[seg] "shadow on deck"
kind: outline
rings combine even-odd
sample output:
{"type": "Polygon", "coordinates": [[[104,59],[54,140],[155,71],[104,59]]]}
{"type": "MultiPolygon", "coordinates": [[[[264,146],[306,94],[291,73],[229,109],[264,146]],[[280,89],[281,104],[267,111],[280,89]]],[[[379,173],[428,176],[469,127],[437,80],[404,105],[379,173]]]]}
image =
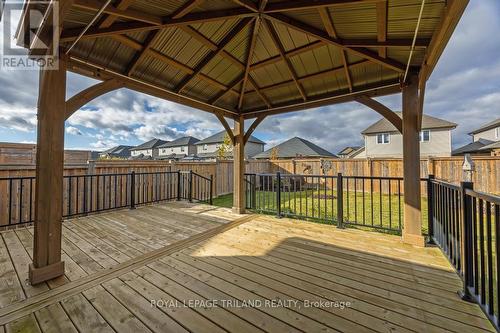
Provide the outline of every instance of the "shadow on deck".
{"type": "MultiPolygon", "coordinates": [[[[456,294],[462,283],[438,248],[418,248],[402,244],[399,237],[379,233],[348,229],[340,230],[331,226],[258,215],[240,217],[223,209],[200,205],[169,203],[163,205],[76,219],[65,222],[65,255],[77,265],[67,265],[65,278],[51,282],[44,287],[23,285],[18,296],[0,310],[0,322],[9,332],[27,328],[44,332],[54,330],[89,332],[125,331],[256,332],[332,331],[355,332],[410,332],[476,332],[493,331],[492,326],[477,305],[461,301],[456,294]],[[81,251],[70,252],[70,244],[81,251]]],[[[14,285],[12,273],[6,271],[11,258],[19,258],[12,253],[14,235],[28,254],[29,236],[23,241],[19,235],[30,231],[3,233],[3,251],[9,248],[10,257],[2,255],[2,300],[13,296],[6,293],[7,286],[14,285]]],[[[22,280],[20,263],[14,269],[22,280]]],[[[30,260],[25,253],[23,263],[30,260]]]]}

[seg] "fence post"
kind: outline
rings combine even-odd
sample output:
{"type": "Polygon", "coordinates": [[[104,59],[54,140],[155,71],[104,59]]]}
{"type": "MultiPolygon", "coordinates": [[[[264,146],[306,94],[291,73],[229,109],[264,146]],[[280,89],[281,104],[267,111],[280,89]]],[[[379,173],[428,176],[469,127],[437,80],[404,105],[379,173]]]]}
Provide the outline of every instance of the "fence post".
{"type": "Polygon", "coordinates": [[[343,178],[342,173],[338,173],[337,178],[337,227],[339,228],[343,228],[343,178]]]}
{"type": "Polygon", "coordinates": [[[189,183],[188,196],[189,202],[192,202],[192,198],[193,192],[192,194],[193,187],[192,189],[193,179],[193,173],[191,169],[189,172],[189,177],[188,181],[189,183]]]}
{"type": "Polygon", "coordinates": [[[436,178],[433,174],[428,174],[427,185],[427,193],[428,223],[428,229],[429,237],[428,244],[434,244],[434,194],[432,181],[436,178]]]}
{"type": "Polygon", "coordinates": [[[251,209],[255,209],[256,207],[256,195],[257,187],[256,180],[257,175],[254,174],[251,178],[252,180],[253,178],[252,187],[252,192],[251,205],[251,209]]]}
{"type": "Polygon", "coordinates": [[[213,176],[211,173],[210,178],[210,184],[209,188],[210,186],[209,192],[210,190],[209,197],[209,204],[212,205],[213,205],[213,176]]]}
{"type": "Polygon", "coordinates": [[[132,171],[131,174],[131,178],[130,195],[130,201],[131,199],[130,205],[130,209],[134,209],[136,208],[135,205],[135,171],[132,171]]]}
{"type": "Polygon", "coordinates": [[[181,173],[179,169],[177,172],[177,201],[180,201],[181,199],[181,173]]]}
{"type": "Polygon", "coordinates": [[[276,201],[277,207],[277,217],[280,218],[281,218],[281,173],[278,171],[276,175],[277,179],[277,188],[276,197],[277,203],[276,201]]]}
{"type": "Polygon", "coordinates": [[[461,182],[461,199],[462,203],[461,222],[461,235],[460,239],[461,245],[461,259],[463,279],[463,291],[459,291],[459,294],[463,300],[473,302],[473,299],[469,291],[468,287],[472,285],[473,277],[473,237],[472,233],[473,215],[472,198],[465,193],[467,189],[473,189],[473,182],[461,182]]]}

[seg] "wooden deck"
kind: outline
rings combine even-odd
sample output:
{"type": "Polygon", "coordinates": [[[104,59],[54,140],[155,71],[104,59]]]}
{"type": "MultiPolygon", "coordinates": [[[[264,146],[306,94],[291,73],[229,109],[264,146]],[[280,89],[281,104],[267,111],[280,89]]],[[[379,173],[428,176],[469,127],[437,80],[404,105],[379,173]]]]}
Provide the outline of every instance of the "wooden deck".
{"type": "Polygon", "coordinates": [[[399,237],[377,233],[350,229],[340,230],[332,226],[266,216],[237,216],[224,209],[202,205],[170,204],[145,207],[65,221],[63,246],[66,265],[66,277],[33,288],[26,284],[27,264],[30,259],[31,228],[2,232],[0,275],[0,331],[87,332],[331,332],[481,332],[494,330],[477,305],[461,301],[456,294],[462,283],[438,248],[417,248],[400,243],[399,237]]]}

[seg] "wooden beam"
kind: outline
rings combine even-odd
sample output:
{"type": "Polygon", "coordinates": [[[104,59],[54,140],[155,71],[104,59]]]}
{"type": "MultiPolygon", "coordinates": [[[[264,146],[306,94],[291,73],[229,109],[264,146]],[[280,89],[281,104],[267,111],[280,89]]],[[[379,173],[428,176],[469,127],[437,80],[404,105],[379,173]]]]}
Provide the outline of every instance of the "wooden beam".
{"type": "Polygon", "coordinates": [[[58,69],[49,70],[40,70],[40,76],[37,121],[37,144],[36,163],[35,216],[33,252],[33,263],[29,265],[29,281],[33,285],[64,275],[64,263],[61,259],[63,200],[63,172],[64,150],[64,130],[66,97],[66,57],[60,57],[58,69]]]}
{"type": "Polygon", "coordinates": [[[266,27],[282,59],[285,63],[293,80],[295,83],[298,90],[304,101],[307,101],[307,96],[302,86],[299,81],[296,73],[290,61],[286,56],[283,46],[277,33],[271,23],[265,20],[266,27]]]}
{"type": "MultiPolygon", "coordinates": [[[[135,56],[134,60],[132,61],[127,70],[127,75],[130,76],[148,53],[149,50],[153,47],[162,31],[163,30],[159,29],[148,33],[148,35],[144,44],[143,50],[135,56]]],[[[204,1],[202,0],[190,0],[174,12],[171,16],[172,19],[178,19],[186,15],[204,1]]],[[[164,60],[169,62],[172,64],[178,64],[180,63],[170,58],[165,56],[164,60]]],[[[156,54],[162,56],[159,52],[156,54]]],[[[187,65],[183,67],[188,68],[187,65]]]]}
{"type": "Polygon", "coordinates": [[[251,19],[249,18],[244,18],[228,33],[218,45],[218,49],[209,53],[205,58],[201,60],[195,68],[193,74],[184,78],[178,85],[174,90],[178,93],[184,89],[189,83],[194,78],[203,70],[206,65],[212,61],[215,57],[219,55],[228,44],[232,41],[235,36],[239,33],[250,23],[251,19]]]}
{"type": "MultiPolygon", "coordinates": [[[[118,17],[142,22],[157,25],[162,23],[162,17],[148,14],[137,11],[136,10],[120,9],[111,5],[109,5],[104,8],[103,13],[113,15],[113,17],[118,17]]],[[[80,9],[90,10],[96,12],[100,11],[102,6],[102,1],[92,0],[74,0],[73,6],[80,9]]],[[[109,22],[108,15],[104,21],[109,22]]],[[[99,26],[107,27],[100,22],[99,26]]]]}
{"type": "Polygon", "coordinates": [[[251,76],[249,74],[248,79],[249,83],[251,84],[254,90],[257,94],[264,102],[268,108],[271,108],[272,106],[271,102],[269,100],[264,94],[261,90],[260,88],[251,76]]]}
{"type": "Polygon", "coordinates": [[[267,5],[264,12],[269,13],[282,12],[325,7],[335,7],[348,5],[359,4],[364,4],[375,3],[382,0],[297,0],[293,1],[287,1],[272,3],[267,5]]]}
{"type": "MultiPolygon", "coordinates": [[[[376,4],[377,26],[377,41],[381,42],[385,42],[387,39],[387,13],[388,9],[387,5],[387,1],[381,1],[376,4]]],[[[387,54],[387,51],[385,47],[379,47],[378,53],[381,58],[386,58],[387,54]]]]}
{"type": "MultiPolygon", "coordinates": [[[[314,73],[298,78],[299,81],[302,82],[313,79],[317,79],[319,78],[332,76],[344,71],[344,66],[341,66],[314,73]]],[[[280,82],[259,88],[263,92],[290,85],[295,83],[292,79],[280,82]]],[[[372,63],[367,60],[361,60],[350,65],[351,68],[354,68],[367,65],[372,63]]]]}
{"type": "Polygon", "coordinates": [[[403,126],[403,151],[404,215],[404,225],[402,235],[403,242],[418,246],[425,246],[425,241],[422,232],[420,168],[420,145],[418,125],[418,77],[415,75],[409,75],[407,85],[403,87],[403,118],[402,122],[403,126]]]}
{"type": "Polygon", "coordinates": [[[441,55],[445,48],[453,32],[470,0],[448,0],[438,28],[435,30],[425,56],[420,75],[420,81],[427,81],[429,78],[441,55]]]}
{"type": "MultiPolygon", "coordinates": [[[[172,27],[176,27],[184,25],[190,25],[211,22],[221,21],[238,18],[246,18],[256,16],[256,14],[243,8],[242,9],[222,10],[216,10],[212,11],[191,13],[181,18],[176,19],[170,18],[163,19],[163,23],[158,25],[150,24],[143,22],[134,21],[130,22],[117,22],[106,28],[100,28],[90,27],[82,38],[89,39],[119,34],[123,34],[135,32],[151,31],[161,29],[172,27]]],[[[65,29],[61,37],[61,42],[66,42],[75,40],[81,32],[82,28],[65,29]]]]}
{"type": "Polygon", "coordinates": [[[334,46],[340,47],[359,56],[396,71],[402,73],[405,71],[405,65],[391,59],[378,56],[378,54],[370,50],[363,48],[352,48],[344,46],[342,42],[329,36],[326,32],[282,14],[270,14],[265,16],[265,17],[295,30],[300,31],[313,37],[321,40],[334,46]]]}
{"type": "Polygon", "coordinates": [[[148,50],[153,46],[162,30],[154,30],[156,31],[149,32],[149,33],[146,38],[145,42],[141,51],[134,56],[134,58],[129,65],[126,71],[127,75],[130,77],[140,63],[145,57],[148,53],[148,50]]]}
{"type": "Polygon", "coordinates": [[[222,114],[218,113],[215,113],[215,115],[221,123],[226,131],[231,140],[231,141],[234,145],[235,136],[232,129],[231,128],[222,114]]]}
{"type": "Polygon", "coordinates": [[[395,126],[397,130],[401,133],[403,132],[402,123],[402,119],[396,113],[386,106],[379,102],[365,95],[361,95],[354,98],[354,100],[370,108],[378,113],[388,120],[391,124],[395,126]]]}
{"type": "Polygon", "coordinates": [[[167,100],[201,110],[206,112],[213,113],[217,112],[222,114],[226,117],[233,118],[239,115],[237,112],[206,103],[186,96],[181,95],[136,78],[128,77],[120,73],[115,72],[109,69],[104,69],[88,63],[84,60],[74,56],[73,55],[70,59],[68,70],[88,77],[100,80],[108,80],[114,78],[119,80],[124,83],[124,87],[156,97],[167,100]]]}
{"type": "Polygon", "coordinates": [[[233,212],[239,214],[245,213],[246,202],[245,199],[245,185],[244,181],[245,165],[245,153],[244,149],[245,145],[244,138],[244,118],[241,116],[234,121],[234,135],[233,158],[233,175],[234,179],[233,184],[233,212]]]}
{"type": "Polygon", "coordinates": [[[119,81],[115,79],[110,79],[94,85],[84,90],[73,96],[66,102],[65,111],[65,121],[73,114],[87,103],[100,96],[120,88],[125,85],[119,81]]]}
{"type": "Polygon", "coordinates": [[[244,143],[246,144],[250,138],[253,132],[254,132],[258,125],[262,123],[262,121],[267,117],[264,115],[260,115],[254,120],[252,124],[247,130],[244,136],[244,143]]]}
{"type": "Polygon", "coordinates": [[[252,11],[257,13],[259,10],[256,4],[251,0],[231,0],[234,2],[252,11]]]}
{"type": "MultiPolygon", "coordinates": [[[[327,8],[322,7],[318,9],[320,14],[321,19],[327,31],[330,36],[336,39],[338,38],[331,16],[327,8]]],[[[343,49],[339,49],[340,55],[344,67],[346,79],[350,90],[351,92],[353,88],[352,80],[350,75],[345,52],[343,49]]]]}
{"type": "Polygon", "coordinates": [[[170,17],[175,19],[183,17],[188,14],[197,7],[205,1],[203,0],[189,0],[183,5],[171,14],[170,17]]]}
{"type": "Polygon", "coordinates": [[[261,12],[265,11],[268,1],[269,0],[261,0],[259,6],[259,12],[261,12]]]}
{"type": "MultiPolygon", "coordinates": [[[[99,24],[99,28],[106,28],[113,24],[119,17],[120,16],[112,15],[108,15],[107,17],[103,18],[99,24]]],[[[116,6],[117,9],[121,10],[125,10],[136,0],[121,0],[116,6]]]]}
{"type": "Polygon", "coordinates": [[[246,59],[246,63],[244,73],[238,104],[238,109],[241,110],[243,103],[243,99],[245,94],[246,86],[249,76],[249,72],[254,53],[254,49],[257,41],[257,36],[259,32],[261,18],[256,18],[254,24],[252,35],[250,41],[250,45],[249,45],[246,59]]]}
{"type": "MultiPolygon", "coordinates": [[[[285,52],[285,54],[288,58],[307,52],[327,45],[327,43],[320,41],[315,41],[300,47],[285,52]]],[[[279,56],[274,56],[251,65],[251,71],[270,65],[282,61],[281,55],[277,55],[279,56]]]]}
{"type": "Polygon", "coordinates": [[[228,90],[225,90],[216,95],[211,99],[210,99],[208,103],[212,105],[214,105],[224,96],[231,90],[232,90],[240,83],[241,83],[244,77],[243,73],[229,84],[228,90]]]}
{"type": "Polygon", "coordinates": [[[368,85],[361,87],[355,87],[354,92],[349,92],[347,88],[345,91],[329,93],[314,97],[305,102],[301,102],[299,99],[283,103],[280,105],[275,105],[270,109],[265,109],[249,110],[244,112],[243,115],[245,119],[255,118],[261,115],[276,115],[295,111],[308,110],[324,106],[337,104],[355,101],[354,97],[361,95],[366,95],[372,97],[383,96],[398,93],[401,91],[399,80],[391,80],[386,82],[375,84],[377,85],[368,85]]]}

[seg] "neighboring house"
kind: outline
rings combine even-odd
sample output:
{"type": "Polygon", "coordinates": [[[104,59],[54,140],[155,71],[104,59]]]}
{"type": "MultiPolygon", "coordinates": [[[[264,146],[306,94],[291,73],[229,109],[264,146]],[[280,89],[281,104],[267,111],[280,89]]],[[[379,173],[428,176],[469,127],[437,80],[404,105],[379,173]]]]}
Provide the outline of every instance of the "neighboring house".
{"type": "Polygon", "coordinates": [[[472,142],[456,149],[452,153],[452,155],[462,155],[466,154],[483,155],[492,155],[496,156],[500,155],[500,118],[495,120],[488,123],[469,133],[472,137],[472,142]]]}
{"type": "MultiPolygon", "coordinates": [[[[222,131],[207,138],[197,142],[195,144],[197,148],[196,154],[198,158],[213,160],[218,157],[218,150],[220,146],[224,143],[224,138],[226,134],[226,131],[222,131]]],[[[257,154],[263,152],[265,143],[254,136],[250,136],[249,140],[245,145],[244,154],[246,158],[251,158],[257,154]]],[[[228,150],[227,158],[232,158],[232,145],[228,150]]]]}
{"type": "Polygon", "coordinates": [[[294,137],[280,144],[261,153],[254,156],[253,158],[258,159],[269,159],[274,153],[278,159],[305,158],[317,158],[326,157],[331,158],[336,156],[328,151],[309,141],[299,137],[294,137]]]}
{"type": "Polygon", "coordinates": [[[170,142],[165,143],[159,146],[158,147],[158,159],[168,159],[177,160],[182,159],[189,155],[195,155],[197,150],[195,143],[200,141],[199,139],[189,136],[183,137],[170,142]]]}
{"type": "MultiPolygon", "coordinates": [[[[387,119],[383,118],[362,131],[365,142],[365,157],[372,158],[401,158],[403,150],[403,138],[401,133],[387,119]]],[[[420,133],[420,153],[421,157],[440,157],[451,156],[451,131],[456,128],[457,124],[441,119],[426,115],[423,115],[422,122],[422,129],[420,133]]],[[[396,112],[401,118],[402,112],[396,112]]]]}
{"type": "Polygon", "coordinates": [[[339,152],[337,155],[339,158],[344,159],[352,158],[358,154],[359,154],[360,150],[363,150],[364,152],[364,147],[362,146],[348,146],[339,152]]]}
{"type": "Polygon", "coordinates": [[[131,150],[133,146],[120,145],[99,153],[99,157],[102,158],[119,158],[128,159],[131,155],[131,150]]]}
{"type": "Polygon", "coordinates": [[[146,158],[144,159],[153,158],[157,158],[158,156],[158,147],[168,142],[160,139],[155,138],[151,140],[142,144],[131,149],[131,157],[135,159],[146,158]]]}

